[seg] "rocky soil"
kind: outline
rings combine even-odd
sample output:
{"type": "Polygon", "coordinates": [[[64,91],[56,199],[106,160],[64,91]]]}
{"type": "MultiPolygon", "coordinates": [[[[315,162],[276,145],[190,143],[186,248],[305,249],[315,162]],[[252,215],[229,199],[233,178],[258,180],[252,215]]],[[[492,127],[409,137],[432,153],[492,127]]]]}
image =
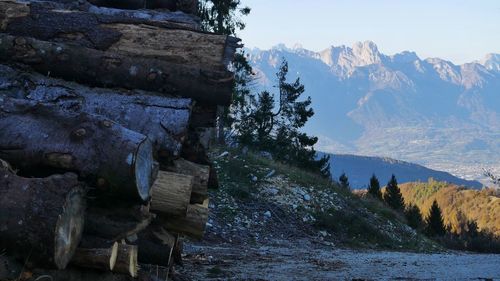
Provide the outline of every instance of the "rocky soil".
{"type": "Polygon", "coordinates": [[[185,245],[184,267],[177,267],[176,279],[181,280],[496,280],[500,280],[500,255],[481,255],[469,253],[447,252],[407,226],[396,216],[379,205],[372,202],[365,202],[345,191],[331,186],[325,187],[322,180],[276,164],[261,157],[219,151],[214,157],[218,168],[221,188],[210,193],[210,215],[205,237],[202,241],[188,241],[185,245]],[[326,215],[329,225],[321,225],[319,220],[326,215]],[[346,220],[345,216],[353,220],[346,220]]]}

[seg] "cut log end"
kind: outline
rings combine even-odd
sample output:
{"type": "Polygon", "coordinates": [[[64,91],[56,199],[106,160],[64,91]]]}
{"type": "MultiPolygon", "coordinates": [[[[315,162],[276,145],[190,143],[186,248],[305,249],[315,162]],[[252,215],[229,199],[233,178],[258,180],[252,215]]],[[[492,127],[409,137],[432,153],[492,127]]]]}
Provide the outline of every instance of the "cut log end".
{"type": "Polygon", "coordinates": [[[154,178],[153,172],[154,162],[152,152],[152,146],[151,142],[147,138],[138,148],[135,159],[135,174],[138,192],[141,199],[145,201],[149,199],[151,195],[152,178],[154,178]]]}
{"type": "Polygon", "coordinates": [[[55,246],[55,253],[54,262],[59,269],[64,269],[71,259],[76,250],[78,244],[81,238],[84,222],[85,204],[84,191],[80,188],[76,188],[69,192],[66,199],[66,203],[63,212],[58,219],[56,227],[55,246]]]}

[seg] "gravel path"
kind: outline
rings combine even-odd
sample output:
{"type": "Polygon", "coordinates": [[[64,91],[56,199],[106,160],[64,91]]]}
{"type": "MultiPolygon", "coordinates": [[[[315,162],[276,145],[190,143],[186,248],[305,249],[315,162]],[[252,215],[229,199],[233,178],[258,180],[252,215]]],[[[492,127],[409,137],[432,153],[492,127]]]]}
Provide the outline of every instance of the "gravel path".
{"type": "Polygon", "coordinates": [[[188,255],[182,273],[193,280],[354,280],[500,280],[500,255],[488,255],[454,252],[450,253],[430,254],[336,249],[332,246],[312,244],[308,241],[272,241],[263,246],[225,245],[218,247],[206,245],[187,245],[185,250],[188,255]]]}

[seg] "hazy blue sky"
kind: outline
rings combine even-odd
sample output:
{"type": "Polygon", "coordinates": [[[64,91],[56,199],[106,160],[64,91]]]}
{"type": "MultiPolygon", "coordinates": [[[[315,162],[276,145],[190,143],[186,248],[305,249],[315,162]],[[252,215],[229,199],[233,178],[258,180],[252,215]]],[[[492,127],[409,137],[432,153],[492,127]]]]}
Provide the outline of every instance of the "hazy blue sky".
{"type": "Polygon", "coordinates": [[[278,43],[284,43],[288,46],[292,46],[296,43],[302,44],[305,48],[317,51],[324,49],[331,45],[350,45],[357,41],[373,40],[385,54],[392,54],[405,50],[415,51],[421,58],[440,57],[461,63],[483,58],[486,53],[500,53],[500,0],[299,0],[242,0],[243,4],[251,6],[252,14],[244,19],[248,27],[239,34],[247,47],[257,47],[266,49],[278,43]]]}

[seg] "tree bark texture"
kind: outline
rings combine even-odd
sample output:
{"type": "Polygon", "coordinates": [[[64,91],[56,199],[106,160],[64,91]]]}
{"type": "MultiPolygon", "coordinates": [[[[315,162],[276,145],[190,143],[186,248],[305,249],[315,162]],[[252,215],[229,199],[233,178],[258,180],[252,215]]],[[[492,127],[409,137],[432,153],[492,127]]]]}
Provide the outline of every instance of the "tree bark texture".
{"type": "Polygon", "coordinates": [[[84,187],[78,180],[75,174],[56,175],[46,178],[22,178],[5,169],[0,169],[0,249],[4,249],[15,257],[26,259],[31,263],[64,269],[73,255],[80,241],[83,229],[85,208],[85,192],[84,187]]]}
{"type": "Polygon", "coordinates": [[[76,110],[95,115],[100,115],[116,122],[124,127],[147,136],[152,143],[155,155],[164,161],[170,160],[179,156],[182,148],[182,144],[187,135],[191,112],[191,100],[189,99],[159,96],[149,92],[113,89],[93,88],[88,87],[72,82],[50,78],[20,70],[0,64],[0,75],[4,84],[9,86],[0,89],[0,94],[15,98],[32,100],[56,106],[65,109],[76,110]]]}
{"type": "Polygon", "coordinates": [[[0,98],[0,156],[22,171],[26,174],[35,173],[43,168],[78,172],[79,176],[95,186],[118,197],[134,200],[140,199],[147,200],[150,196],[153,160],[151,142],[143,135],[129,130],[100,116],[83,113],[62,110],[57,106],[45,105],[31,101],[7,98],[0,98]]]}

